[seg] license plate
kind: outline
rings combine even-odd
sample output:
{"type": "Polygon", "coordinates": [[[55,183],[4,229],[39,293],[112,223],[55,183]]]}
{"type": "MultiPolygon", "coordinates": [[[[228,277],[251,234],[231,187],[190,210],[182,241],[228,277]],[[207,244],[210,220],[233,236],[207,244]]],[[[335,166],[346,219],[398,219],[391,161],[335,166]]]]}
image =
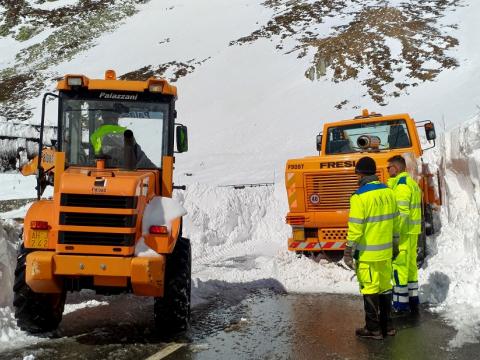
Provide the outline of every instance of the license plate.
{"type": "Polygon", "coordinates": [[[48,246],[48,231],[44,230],[32,230],[30,240],[30,247],[33,248],[47,248],[48,246]]]}

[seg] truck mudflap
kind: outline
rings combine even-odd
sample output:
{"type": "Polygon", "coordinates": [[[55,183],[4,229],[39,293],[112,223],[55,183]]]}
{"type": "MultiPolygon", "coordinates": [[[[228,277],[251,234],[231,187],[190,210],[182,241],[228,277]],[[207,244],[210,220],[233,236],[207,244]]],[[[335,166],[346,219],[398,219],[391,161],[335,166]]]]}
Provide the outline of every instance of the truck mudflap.
{"type": "Polygon", "coordinates": [[[73,277],[92,276],[95,286],[127,287],[130,281],[132,291],[135,295],[160,297],[164,296],[164,281],[166,258],[163,254],[155,257],[123,257],[67,255],[60,254],[50,251],[36,251],[27,255],[26,264],[26,282],[33,291],[39,293],[60,293],[62,289],[62,277],[73,277]]]}
{"type": "Polygon", "coordinates": [[[311,240],[305,241],[297,241],[290,238],[288,244],[289,244],[288,249],[291,251],[310,251],[333,250],[344,250],[346,246],[346,241],[309,241],[311,240]]]}

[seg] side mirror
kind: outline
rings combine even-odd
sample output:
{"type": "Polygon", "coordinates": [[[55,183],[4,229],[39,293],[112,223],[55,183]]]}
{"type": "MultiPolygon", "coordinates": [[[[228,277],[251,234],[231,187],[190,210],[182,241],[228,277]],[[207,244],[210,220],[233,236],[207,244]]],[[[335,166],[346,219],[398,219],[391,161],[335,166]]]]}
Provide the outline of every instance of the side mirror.
{"type": "Polygon", "coordinates": [[[317,151],[321,151],[322,138],[322,134],[318,134],[316,138],[316,147],[317,151]]]}
{"type": "Polygon", "coordinates": [[[424,125],[425,129],[426,137],[428,141],[431,141],[436,139],[436,135],[435,128],[433,123],[430,122],[424,125]]]}
{"type": "Polygon", "coordinates": [[[188,136],[187,127],[183,125],[178,125],[176,128],[176,140],[177,152],[180,153],[187,152],[188,150],[188,136]]]}

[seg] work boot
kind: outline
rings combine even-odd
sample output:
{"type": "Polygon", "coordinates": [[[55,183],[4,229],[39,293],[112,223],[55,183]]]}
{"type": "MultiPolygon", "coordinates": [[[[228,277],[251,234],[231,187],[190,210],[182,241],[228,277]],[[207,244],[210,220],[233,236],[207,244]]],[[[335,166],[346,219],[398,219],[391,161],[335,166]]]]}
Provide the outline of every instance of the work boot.
{"type": "Polygon", "coordinates": [[[376,331],[370,331],[366,327],[362,328],[357,328],[355,332],[356,336],[358,337],[365,338],[369,338],[377,340],[382,340],[383,338],[382,334],[380,330],[376,331]]]}
{"type": "Polygon", "coordinates": [[[392,293],[380,294],[379,297],[380,319],[380,325],[383,336],[396,336],[396,331],[393,325],[393,322],[391,317],[392,301],[392,293]]]}
{"type": "Polygon", "coordinates": [[[418,297],[410,297],[409,300],[410,314],[414,316],[418,316],[419,314],[419,304],[418,297]]]}
{"type": "Polygon", "coordinates": [[[356,336],[364,338],[370,338],[379,340],[383,338],[380,326],[379,313],[379,294],[372,294],[363,296],[364,302],[365,318],[366,324],[364,328],[356,329],[356,336]]]}

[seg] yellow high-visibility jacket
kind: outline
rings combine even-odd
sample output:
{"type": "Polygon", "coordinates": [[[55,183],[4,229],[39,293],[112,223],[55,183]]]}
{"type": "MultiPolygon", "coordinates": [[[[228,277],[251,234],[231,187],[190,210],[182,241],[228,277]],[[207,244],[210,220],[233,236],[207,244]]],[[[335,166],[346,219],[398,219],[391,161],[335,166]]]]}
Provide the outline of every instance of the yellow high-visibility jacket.
{"type": "Polygon", "coordinates": [[[394,193],[400,214],[400,234],[416,235],[421,233],[422,213],[422,193],[420,188],[416,182],[410,176],[407,172],[402,172],[396,176],[393,180],[388,182],[388,184],[392,189],[394,193]]]}
{"type": "Polygon", "coordinates": [[[399,215],[393,191],[383,184],[378,181],[373,181],[362,186],[350,197],[350,210],[348,224],[347,246],[354,246],[355,253],[354,258],[360,261],[380,261],[392,258],[393,236],[398,236],[398,221],[399,215]]]}

